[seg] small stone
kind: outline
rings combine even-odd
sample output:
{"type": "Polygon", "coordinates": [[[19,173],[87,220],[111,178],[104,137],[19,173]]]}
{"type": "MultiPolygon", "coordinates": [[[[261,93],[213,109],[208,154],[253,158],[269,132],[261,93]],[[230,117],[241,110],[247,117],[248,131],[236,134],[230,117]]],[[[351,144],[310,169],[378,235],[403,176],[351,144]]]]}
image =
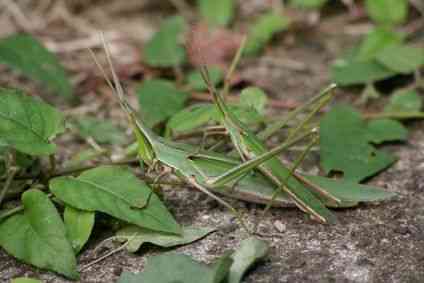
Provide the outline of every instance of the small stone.
{"type": "Polygon", "coordinates": [[[279,220],[278,220],[273,223],[275,228],[278,232],[283,233],[285,230],[286,232],[286,225],[279,220]]]}

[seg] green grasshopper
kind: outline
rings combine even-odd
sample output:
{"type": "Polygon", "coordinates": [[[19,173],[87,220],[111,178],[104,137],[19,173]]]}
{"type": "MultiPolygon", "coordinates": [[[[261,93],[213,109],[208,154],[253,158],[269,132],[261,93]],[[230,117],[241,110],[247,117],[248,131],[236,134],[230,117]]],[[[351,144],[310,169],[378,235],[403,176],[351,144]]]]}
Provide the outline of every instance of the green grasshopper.
{"type": "MultiPolygon", "coordinates": [[[[205,193],[232,211],[245,229],[249,231],[239,213],[227,202],[214,193],[217,193],[240,199],[258,203],[268,203],[272,200],[272,206],[286,206],[291,204],[289,194],[282,192],[275,195],[275,186],[270,178],[254,169],[304,138],[310,135],[309,132],[300,135],[284,143],[269,151],[259,155],[254,158],[242,163],[238,161],[213,152],[198,152],[192,147],[188,145],[169,141],[155,134],[152,130],[145,126],[125,99],[123,89],[115,72],[106,43],[104,43],[106,55],[112,76],[111,82],[106,73],[93,55],[95,61],[114,93],[118,98],[122,108],[126,113],[138,143],[138,155],[150,170],[161,168],[169,168],[187,183],[205,193]]],[[[382,191],[372,190],[371,194],[366,194],[339,191],[333,182],[329,180],[324,180],[327,185],[325,194],[340,195],[341,202],[335,206],[351,206],[360,201],[378,200],[388,198],[382,191]]],[[[368,191],[362,186],[349,184],[360,192],[368,191]]],[[[321,199],[322,203],[331,206],[336,205],[327,199],[321,199]]]]}
{"type": "MultiPolygon", "coordinates": [[[[345,182],[341,181],[337,184],[327,178],[321,177],[306,177],[295,172],[296,167],[298,164],[291,169],[284,165],[281,160],[276,157],[272,157],[258,166],[258,170],[279,188],[286,193],[298,208],[307,213],[317,220],[323,223],[334,223],[336,220],[335,216],[328,210],[327,206],[339,207],[344,206],[349,206],[350,200],[355,204],[358,199],[348,198],[342,193],[347,193],[349,185],[345,182]],[[339,190],[328,191],[330,186],[333,187],[339,185],[339,190]]],[[[219,111],[221,118],[223,124],[229,134],[234,145],[242,160],[254,160],[269,151],[261,140],[242,122],[231,112],[225,103],[223,97],[215,88],[210,80],[207,68],[205,66],[201,68],[201,73],[219,111]]],[[[301,130],[313,115],[325,105],[331,99],[331,85],[327,94],[318,96],[318,107],[286,138],[287,143],[296,132],[301,130]]],[[[208,185],[218,186],[226,181],[225,176],[219,176],[207,181],[208,185]]],[[[369,193],[374,194],[371,190],[367,192],[361,191],[362,195],[365,196],[369,193]]],[[[265,211],[269,208],[273,201],[272,197],[265,211]]],[[[304,155],[297,161],[301,162],[304,155]]],[[[353,191],[349,191],[348,193],[356,193],[353,191]]]]}

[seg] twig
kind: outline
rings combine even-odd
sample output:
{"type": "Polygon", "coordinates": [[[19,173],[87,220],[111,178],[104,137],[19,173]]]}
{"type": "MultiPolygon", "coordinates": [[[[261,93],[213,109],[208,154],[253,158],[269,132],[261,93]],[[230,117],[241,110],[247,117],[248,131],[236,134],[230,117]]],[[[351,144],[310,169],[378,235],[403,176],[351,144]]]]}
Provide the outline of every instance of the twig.
{"type": "Polygon", "coordinates": [[[118,252],[122,250],[128,245],[130,241],[128,240],[127,242],[123,244],[119,247],[111,251],[100,257],[85,265],[80,268],[79,271],[81,272],[89,268],[95,264],[118,252]]]}

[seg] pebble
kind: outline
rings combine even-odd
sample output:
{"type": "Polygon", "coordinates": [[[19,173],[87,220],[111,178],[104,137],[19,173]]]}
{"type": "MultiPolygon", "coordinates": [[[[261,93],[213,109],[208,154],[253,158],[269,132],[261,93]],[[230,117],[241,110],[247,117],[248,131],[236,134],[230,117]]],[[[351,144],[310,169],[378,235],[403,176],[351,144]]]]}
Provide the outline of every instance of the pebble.
{"type": "Polygon", "coordinates": [[[286,231],[286,225],[279,220],[276,220],[273,224],[276,230],[281,233],[285,231],[286,231]]]}

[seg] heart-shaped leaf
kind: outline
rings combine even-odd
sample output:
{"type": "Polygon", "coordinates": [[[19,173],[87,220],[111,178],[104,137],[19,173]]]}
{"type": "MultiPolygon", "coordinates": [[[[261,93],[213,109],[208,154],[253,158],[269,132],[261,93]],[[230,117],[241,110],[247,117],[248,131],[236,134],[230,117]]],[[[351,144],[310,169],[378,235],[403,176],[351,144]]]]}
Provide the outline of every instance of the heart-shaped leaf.
{"type": "Polygon", "coordinates": [[[76,268],[76,259],[71,245],[67,239],[65,227],[56,209],[48,197],[41,191],[35,189],[31,189],[22,194],[22,200],[24,207],[23,213],[19,213],[12,216],[0,223],[0,245],[9,253],[20,260],[38,267],[55,271],[72,279],[77,279],[79,275],[76,268]]]}
{"type": "Polygon", "coordinates": [[[34,97],[26,95],[20,91],[0,88],[0,141],[17,150],[30,155],[46,155],[54,153],[56,149],[56,145],[50,142],[56,135],[64,130],[64,122],[63,115],[49,105],[34,97]]]}
{"type": "Polygon", "coordinates": [[[21,72],[25,75],[46,85],[53,91],[66,97],[70,97],[72,94],[72,88],[64,69],[59,62],[55,55],[50,52],[36,39],[28,35],[19,34],[21,35],[14,35],[0,40],[0,64],[3,63],[21,72]]]}
{"type": "Polygon", "coordinates": [[[180,234],[181,230],[179,226],[160,200],[145,183],[134,176],[128,169],[110,166],[104,166],[86,171],[77,178],[71,177],[61,177],[55,178],[50,181],[50,189],[53,194],[68,205],[78,209],[89,211],[99,211],[133,224],[156,231],[175,234],[180,234]]]}
{"type": "Polygon", "coordinates": [[[80,210],[66,205],[64,212],[64,221],[66,229],[68,240],[70,241],[73,248],[76,254],[78,254],[89,238],[93,228],[95,219],[95,212],[80,210]]]}
{"type": "Polygon", "coordinates": [[[135,252],[139,249],[142,244],[147,243],[151,243],[163,247],[171,247],[188,244],[198,240],[204,237],[209,234],[215,230],[214,228],[209,228],[183,227],[181,235],[173,235],[165,234],[150,230],[142,228],[133,225],[125,227],[117,232],[118,240],[123,240],[129,242],[126,247],[128,251],[135,252]]]}

